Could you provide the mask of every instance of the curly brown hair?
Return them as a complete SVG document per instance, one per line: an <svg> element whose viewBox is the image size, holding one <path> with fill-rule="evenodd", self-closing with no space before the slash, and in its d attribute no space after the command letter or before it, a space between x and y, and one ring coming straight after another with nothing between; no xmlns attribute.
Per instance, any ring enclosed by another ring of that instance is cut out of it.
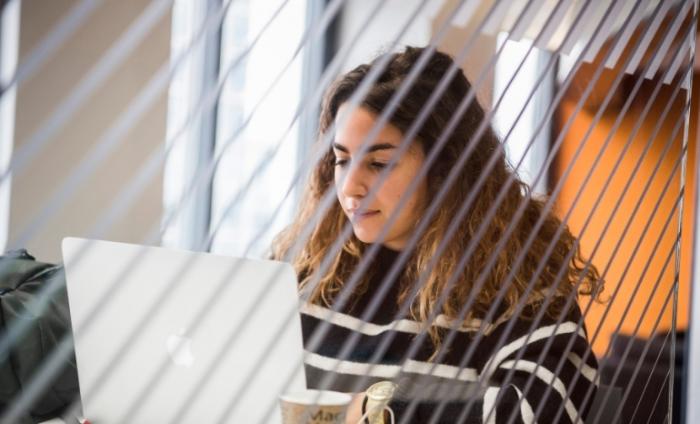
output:
<svg viewBox="0 0 700 424"><path fill-rule="evenodd" d="M527 239L544 210L544 201L530 196L529 187L518 178L508 166L503 147L490 125L478 140L464 167L455 171L460 174L443 199L434 199L436 194L455 167L460 155L472 141L479 125L485 118L484 110L475 98L468 106L428 171L427 182L430 202L440 201L437 213L431 218L431 224L413 249L405 269L404 280L415 281L426 272L425 283L419 288L411 306L411 316L424 324L437 310L449 319L456 319L473 289L473 284L484 271L488 276L465 320L485 317ZM309 301L329 307L357 267L367 246L351 234L339 252L335 253L327 272L317 276L322 261L348 221L339 204L335 202L317 222L301 250L290 258L301 279L300 284L304 288L314 277L319 280L311 292ZM598 297L604 285L595 266L586 264L574 235L566 228L561 233L554 248L527 299L527 304L539 304L546 295L561 299L575 294L577 280L581 280L577 293ZM324 153L312 173L304 194L302 205L293 223L274 240L273 257L280 259L288 255L327 192L334 189L334 153L328 143L319 147ZM389 118L389 122L406 134L454 61L446 54L432 50L427 64ZM472 88L462 72L455 72L415 136L426 155L434 149L450 118L457 113L458 106ZM359 105L378 115L385 109L425 49L408 46L403 52L392 54L386 67ZM549 211L505 295L502 318L512 315L562 221ZM329 89L323 101L319 127L319 141L332 129L339 107L348 100L378 60L361 65L341 76ZM513 179L505 197L465 266L457 269L460 258L484 221L488 210L509 179ZM455 234L447 234L448 227L494 154L500 158L490 172ZM514 219L519 205L528 196L526 208L490 270L485 268L494 247ZM444 304L436 305L441 294L454 274L459 276ZM441 241L449 237L450 241L433 268L429 268ZM551 316L560 315L563 302L551 302L546 312ZM397 302L403 302L412 287L403 287ZM437 346L441 343L436 330L430 329L431 337ZM564 267L563 281L557 281L557 272Z"/></svg>

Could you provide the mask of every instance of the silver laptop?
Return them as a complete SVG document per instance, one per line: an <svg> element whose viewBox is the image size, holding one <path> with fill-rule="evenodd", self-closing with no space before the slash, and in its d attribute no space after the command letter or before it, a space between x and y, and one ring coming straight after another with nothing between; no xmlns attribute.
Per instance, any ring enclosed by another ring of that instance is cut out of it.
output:
<svg viewBox="0 0 700 424"><path fill-rule="evenodd" d="M99 424L119 422L139 423L172 422L188 423L217 422L238 423L281 422L277 399L281 393L304 390L303 353L295 273L290 265L281 262L245 259L111 242L71 238L63 240L63 254L84 417Z"/></svg>

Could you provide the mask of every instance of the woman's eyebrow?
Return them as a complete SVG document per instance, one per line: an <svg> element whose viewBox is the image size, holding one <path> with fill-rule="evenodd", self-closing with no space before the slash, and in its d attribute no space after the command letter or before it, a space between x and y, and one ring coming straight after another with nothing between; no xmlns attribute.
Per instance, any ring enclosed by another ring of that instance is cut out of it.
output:
<svg viewBox="0 0 700 424"><path fill-rule="evenodd" d="M389 143L379 143L375 144L368 148L368 152L372 152L380 150L396 149L396 146ZM346 147L341 144L335 142L331 144L333 148L346 153L349 153L349 151Z"/></svg>

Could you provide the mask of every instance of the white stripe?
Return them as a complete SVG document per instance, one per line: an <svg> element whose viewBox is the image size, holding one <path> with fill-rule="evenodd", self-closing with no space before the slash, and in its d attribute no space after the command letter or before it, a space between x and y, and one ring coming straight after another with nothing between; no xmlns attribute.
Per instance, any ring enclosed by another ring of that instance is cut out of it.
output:
<svg viewBox="0 0 700 424"><path fill-rule="evenodd" d="M407 360L404 366L404 371L418 374L429 375L450 379L454 379L462 381L471 381L476 382L478 379L478 374L476 369L470 368L461 368L449 365L430 363L412 360Z"/></svg>
<svg viewBox="0 0 700 424"><path fill-rule="evenodd" d="M306 355L304 362L309 365L328 371L332 371L338 373L387 378L393 378L400 372L400 365L368 364L348 361L344 361L319 355L305 350Z"/></svg>
<svg viewBox="0 0 700 424"><path fill-rule="evenodd" d="M482 420L484 424L496 424L496 414L495 403L500 387L490 387L485 391L482 409ZM493 411L489 416L489 414L493 409Z"/></svg>
<svg viewBox="0 0 700 424"><path fill-rule="evenodd" d="M303 303L300 308L301 313L326 321L334 325L342 327L369 336L375 336L391 330L407 333L416 334L420 334L425 331L425 327L420 323L416 321L406 319L396 320L384 325L380 325L364 321L355 317L328 309L315 304ZM456 330L460 332L474 332L478 331L482 321L474 319L464 324ZM434 326L448 329L452 329L450 319L441 314L437 316L434 322ZM487 324L484 331L487 333L492 330L493 324Z"/></svg>
<svg viewBox="0 0 700 424"><path fill-rule="evenodd" d="M599 375L596 369L583 362L582 358L575 353L571 352L568 356L568 358L577 369L579 369L582 375L597 386L599 385Z"/></svg>
<svg viewBox="0 0 700 424"><path fill-rule="evenodd" d="M576 408L566 394L567 390L563 382L550 371L542 366L539 366L534 362L522 360L518 361L511 360L503 363L500 368L506 369L514 369L533 373L546 384L551 386L559 393L561 398L565 400L565 410L573 423L578 414ZM583 424L583 422L580 417L574 422Z"/></svg>
<svg viewBox="0 0 700 424"><path fill-rule="evenodd" d="M523 423L528 424L532 424L536 423L534 412L532 408L527 399L523 397L523 394L517 386L513 385L512 386L516 391L520 400L520 404L521 416Z"/></svg>
<svg viewBox="0 0 700 424"><path fill-rule="evenodd" d="M398 375L401 371L405 372L446 378L472 382L477 381L478 375L476 370L471 368L461 368L453 366L441 364L435 364L411 360L406 361L403 367L399 365L372 364L341 360L324 356L306 351L305 363L317 368L338 373L387 378L392 378Z"/></svg>
<svg viewBox="0 0 700 424"><path fill-rule="evenodd" d="M572 333L577 331L579 335L585 339L586 335L582 328L579 328L578 324L570 321L558 325L554 324L539 328L528 335L524 335L501 348L496 354L491 357L484 368L484 374L489 377L498 366L503 361L526 344L533 343L542 339L562 334Z"/></svg>

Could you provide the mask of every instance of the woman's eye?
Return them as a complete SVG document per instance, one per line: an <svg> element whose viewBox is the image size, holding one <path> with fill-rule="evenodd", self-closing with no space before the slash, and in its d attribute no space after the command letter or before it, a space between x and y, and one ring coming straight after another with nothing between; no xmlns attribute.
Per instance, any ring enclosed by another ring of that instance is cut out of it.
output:
<svg viewBox="0 0 700 424"><path fill-rule="evenodd" d="M372 162L371 165L373 168L378 169L383 169L387 167L388 165L387 163L377 162Z"/></svg>
<svg viewBox="0 0 700 424"><path fill-rule="evenodd" d="M346 159L342 159L336 158L334 162L334 166L341 166L341 167L347 164L347 160Z"/></svg>

